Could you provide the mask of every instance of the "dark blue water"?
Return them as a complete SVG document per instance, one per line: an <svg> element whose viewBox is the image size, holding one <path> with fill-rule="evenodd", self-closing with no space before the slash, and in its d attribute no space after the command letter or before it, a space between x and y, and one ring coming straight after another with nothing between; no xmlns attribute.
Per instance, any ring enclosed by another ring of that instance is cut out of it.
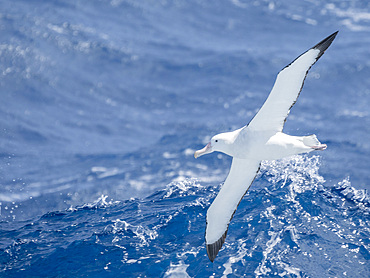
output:
<svg viewBox="0 0 370 278"><path fill-rule="evenodd" d="M0 1L0 277L320 277L370 277L370 200L368 196L370 160L370 5L365 1L143 1L114 0L48 1ZM212 135L241 127L248 123L268 95L278 71L300 54L336 30L340 32L333 44L309 73L302 94L287 120L284 131L293 135L316 134L328 147L326 151L264 163L251 188L240 204L230 225L226 243L213 264L207 258L204 241L206 212L228 172L231 158L215 153L195 160L192 152L204 145Z"/></svg>

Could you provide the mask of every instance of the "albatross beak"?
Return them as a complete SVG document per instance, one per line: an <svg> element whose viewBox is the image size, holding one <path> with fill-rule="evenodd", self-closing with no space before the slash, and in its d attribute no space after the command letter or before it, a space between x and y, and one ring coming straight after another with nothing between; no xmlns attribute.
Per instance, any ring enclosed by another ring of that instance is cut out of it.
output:
<svg viewBox="0 0 370 278"><path fill-rule="evenodd" d="M194 155L195 158L199 158L198 157L203 155L206 154L213 152L211 144L211 142L209 142L204 148L195 152Z"/></svg>

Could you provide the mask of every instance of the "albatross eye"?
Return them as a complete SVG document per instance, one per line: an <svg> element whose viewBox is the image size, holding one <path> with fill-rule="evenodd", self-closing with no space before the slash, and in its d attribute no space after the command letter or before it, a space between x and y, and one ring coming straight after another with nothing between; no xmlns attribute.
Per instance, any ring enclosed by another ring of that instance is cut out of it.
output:
<svg viewBox="0 0 370 278"><path fill-rule="evenodd" d="M218 142L217 138L215 141L216 142Z"/></svg>

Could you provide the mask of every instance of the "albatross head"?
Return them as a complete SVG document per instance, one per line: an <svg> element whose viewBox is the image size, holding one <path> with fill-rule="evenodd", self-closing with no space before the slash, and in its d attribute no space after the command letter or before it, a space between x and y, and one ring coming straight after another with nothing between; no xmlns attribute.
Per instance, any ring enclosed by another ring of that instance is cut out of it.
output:
<svg viewBox="0 0 370 278"><path fill-rule="evenodd" d="M230 147L234 141L234 136L233 132L226 132L228 133L223 133L213 136L209 143L202 149L198 150L194 153L194 157L197 158L203 155L214 152L215 151L222 152L226 154L230 154Z"/></svg>

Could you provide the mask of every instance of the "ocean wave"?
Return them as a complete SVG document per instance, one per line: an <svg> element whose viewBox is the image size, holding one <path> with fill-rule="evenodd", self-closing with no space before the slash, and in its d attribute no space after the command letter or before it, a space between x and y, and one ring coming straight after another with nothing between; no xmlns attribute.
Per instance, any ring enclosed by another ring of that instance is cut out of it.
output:
<svg viewBox="0 0 370 278"><path fill-rule="evenodd" d="M343 269L350 266L341 257L349 257L360 273L366 271L363 264L369 257L369 248L363 240L364 235L370 235L369 222L355 216L367 208L368 198L351 187L348 179L332 187L327 187L327 183L318 173L320 161L319 157L298 156L278 162L264 162L261 168L261 173L241 203L230 225L228 238L218 257L224 276L252 273L257 276L267 276L274 273L296 277L315 276L321 273L327 273L326 264L319 264L324 260L329 261L337 267ZM72 253L83 244L85 249L87 241L94 248L109 248L113 254L121 254L118 258L105 253L108 258L104 265L108 270L126 265L135 266L144 263L154 264L153 269L140 270L142 274L159 276L183 275L193 277L200 273L212 275L212 268L195 267L195 263L206 266L208 262L204 246L205 213L210 203L218 191L218 185L204 185L197 179L186 179L179 182L173 182L166 187L144 198L134 198L124 201L114 201L103 195L93 202L54 213L49 213L16 230L3 231L2 250L2 271L21 271L23 265L32 265L37 261L46 262L56 255L64 253L63 249L67 248ZM306 269L304 262L313 259L318 263L317 269ZM343 201L352 202L357 206L343 206ZM327 249L340 248L333 254ZM60 242L59 237L68 238L66 242ZM32 255L26 256L25 250ZM339 217L348 221L339 221ZM131 275L136 273L133 269Z"/></svg>
<svg viewBox="0 0 370 278"><path fill-rule="evenodd" d="M347 177L342 181L335 185L334 185L333 189L339 197L343 197L348 201L355 204L357 208L361 209L366 215L369 215L370 211L370 197L367 190L365 189L357 189L354 187L352 185L349 178Z"/></svg>

